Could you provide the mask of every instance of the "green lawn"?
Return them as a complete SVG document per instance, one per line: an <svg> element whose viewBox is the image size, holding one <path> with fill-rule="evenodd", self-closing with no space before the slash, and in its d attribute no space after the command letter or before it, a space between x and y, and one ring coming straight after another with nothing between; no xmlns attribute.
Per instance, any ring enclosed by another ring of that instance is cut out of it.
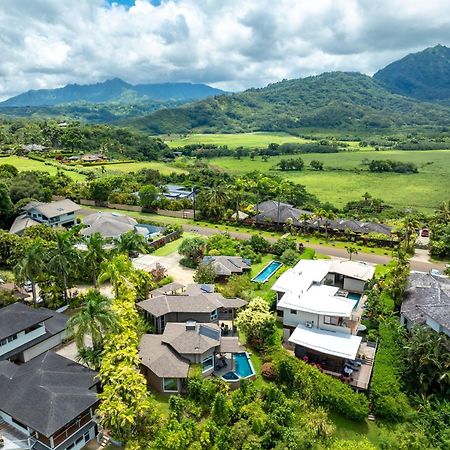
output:
<svg viewBox="0 0 450 450"><path fill-rule="evenodd" d="M150 169L157 170L164 175L168 175L174 172L179 173L185 173L186 171L177 167L171 165L173 164L154 161L136 161L136 162L113 164L101 166L94 166L91 168L87 166L83 167L83 169L92 170L102 170L99 168L104 167L109 172L135 172L144 169Z"/></svg>
<svg viewBox="0 0 450 450"><path fill-rule="evenodd" d="M13 156L6 157L0 157L0 164L10 164L16 167L20 171L31 171L33 170L47 172L51 175L55 175L57 173L57 169L54 165L46 164L44 162L32 160L25 157ZM85 176L76 172L66 170L63 172L76 181L85 179ZM60 168L64 171L64 166L59 164L55 163Z"/></svg>
<svg viewBox="0 0 450 450"><path fill-rule="evenodd" d="M226 145L230 148L244 147L251 148L258 148L265 147L271 143L276 143L280 144L289 142L304 143L309 141L304 139L284 133L257 132L253 133L231 134L191 134L185 137L175 136L161 136L170 147L178 147L186 145L203 143L207 144Z"/></svg>
<svg viewBox="0 0 450 450"><path fill-rule="evenodd" d="M176 252L182 241L182 239L187 238L198 236L200 236L196 233L184 232L181 239L178 239L167 244L162 247L159 248L152 253L152 255L157 256L168 256Z"/></svg>
<svg viewBox="0 0 450 450"><path fill-rule="evenodd" d="M279 174L297 183L305 185L308 190L317 195L321 201L328 201L342 208L348 201L360 199L365 192L369 192L372 196L380 198L392 205L401 208L414 207L430 214L441 203L450 198L450 150L408 151L386 151L360 150L353 152L344 152L333 154L305 154L301 156L305 163L305 170L298 172L282 172L274 170L274 166L282 159L288 156L271 157L267 162L258 157L253 161L246 157L240 160L233 158L216 158L209 160L210 164L221 169L237 174L257 170ZM365 166L361 164L364 159L388 159L405 162L414 162L419 168L419 174L371 173L365 170ZM313 159L322 161L326 169L322 172L310 171L309 164Z"/></svg>
<svg viewBox="0 0 450 450"><path fill-rule="evenodd" d="M378 447L379 441L379 429L376 423L368 420L362 423L347 419L341 415L333 412L329 412L330 418L336 427L334 435L336 438L360 441L362 437L366 437L372 444ZM355 448L357 448L357 444L355 441Z"/></svg>

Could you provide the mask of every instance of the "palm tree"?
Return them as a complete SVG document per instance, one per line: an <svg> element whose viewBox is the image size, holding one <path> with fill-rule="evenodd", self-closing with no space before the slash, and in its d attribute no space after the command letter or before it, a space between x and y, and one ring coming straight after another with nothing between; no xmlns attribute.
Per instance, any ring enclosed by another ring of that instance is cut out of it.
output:
<svg viewBox="0 0 450 450"><path fill-rule="evenodd" d="M352 260L353 255L358 253L356 246L350 245L346 247L347 252L349 255L349 260Z"/></svg>
<svg viewBox="0 0 450 450"><path fill-rule="evenodd" d="M130 261L126 255L121 254L116 256L109 261L103 262L101 266L101 272L98 279L99 284L109 279L114 289L115 295L117 298L119 294L119 289L120 283L126 281L130 275L132 271L132 266Z"/></svg>
<svg viewBox="0 0 450 450"><path fill-rule="evenodd" d="M236 224L240 221L239 213L240 209L240 204L245 191L244 189L245 187L240 180L237 180L235 184L228 186L228 189L233 200L234 200L235 208Z"/></svg>
<svg viewBox="0 0 450 450"><path fill-rule="evenodd" d="M301 221L304 234L306 234L307 230L307 226L308 222L311 218L310 214L308 214L304 213L299 216L299 221Z"/></svg>
<svg viewBox="0 0 450 450"><path fill-rule="evenodd" d="M202 191L203 200L207 206L207 209L215 220L219 219L223 214L223 212L227 204L230 199L230 192L225 184L219 184L214 186L207 188Z"/></svg>
<svg viewBox="0 0 450 450"><path fill-rule="evenodd" d="M145 237L138 233L133 230L131 230L121 235L116 244L116 250L118 253L127 254L129 258L135 253L139 252L144 253L148 253L149 248Z"/></svg>
<svg viewBox="0 0 450 450"><path fill-rule="evenodd" d="M89 237L86 241L87 250L84 254L85 263L92 273L93 279L94 287L97 287L97 279L100 266L107 258L108 254L104 247L106 242L100 233L96 232Z"/></svg>
<svg viewBox="0 0 450 450"><path fill-rule="evenodd" d="M450 221L450 200L447 202L443 202L441 206L436 210L436 219L441 222L445 223L449 223Z"/></svg>
<svg viewBox="0 0 450 450"><path fill-rule="evenodd" d="M407 214L403 219L401 225L403 229L404 235L405 251L408 252L410 248L410 241L416 230L420 227L419 222L416 217L413 216L409 214Z"/></svg>
<svg viewBox="0 0 450 450"><path fill-rule="evenodd" d="M43 262L45 253L42 239L36 239L26 250L24 255L18 262L14 268L17 280L24 282L26 281L30 281L32 286L32 295L34 303L37 303L36 280L43 272Z"/></svg>
<svg viewBox="0 0 450 450"><path fill-rule="evenodd" d="M66 328L69 334L74 336L78 352L80 359L97 369L99 368L99 359L103 344L103 340L106 333L111 330L115 323L115 315L111 308L111 301L96 290L89 290L84 296L84 304L79 312L74 315L68 320ZM92 347L86 345L85 340L86 336L90 337L92 341Z"/></svg>
<svg viewBox="0 0 450 450"><path fill-rule="evenodd" d="M79 253L74 246L75 242L73 235L69 230L64 232L59 232L56 237L56 247L49 252L48 268L56 278L62 279L64 290L64 299L67 300L68 280L80 259Z"/></svg>
<svg viewBox="0 0 450 450"><path fill-rule="evenodd" d="M323 218L325 218L325 229L326 239L328 239L328 229L330 225L330 221L335 219L336 216L333 211L325 210L323 214Z"/></svg>

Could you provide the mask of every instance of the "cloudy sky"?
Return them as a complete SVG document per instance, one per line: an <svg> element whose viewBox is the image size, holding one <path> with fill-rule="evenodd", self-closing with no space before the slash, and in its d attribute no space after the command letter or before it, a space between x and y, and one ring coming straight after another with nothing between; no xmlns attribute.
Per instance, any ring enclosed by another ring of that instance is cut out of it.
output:
<svg viewBox="0 0 450 450"><path fill-rule="evenodd" d="M82 84L118 77L133 83L176 81L202 82L233 91L265 84L285 78L293 78L335 70L352 70L371 74L388 63L407 54L438 43L450 45L450 25L449 0L164 0L0 0L0 99L6 98L29 89L52 88L75 82Z"/></svg>

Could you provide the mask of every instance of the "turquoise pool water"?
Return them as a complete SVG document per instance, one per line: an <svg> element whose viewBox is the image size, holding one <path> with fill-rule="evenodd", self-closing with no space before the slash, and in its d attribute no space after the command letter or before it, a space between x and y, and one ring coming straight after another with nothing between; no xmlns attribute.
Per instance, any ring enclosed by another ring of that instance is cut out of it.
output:
<svg viewBox="0 0 450 450"><path fill-rule="evenodd" d="M265 283L282 265L282 263L277 261L271 261L268 265L263 268L252 280L252 281L260 283Z"/></svg>
<svg viewBox="0 0 450 450"><path fill-rule="evenodd" d="M254 371L251 365L250 360L246 353L234 353L233 356L235 363L235 372L238 376L242 378L246 378L252 375L254 375Z"/></svg>
<svg viewBox="0 0 450 450"><path fill-rule="evenodd" d="M355 304L354 309L356 309L358 305L362 295L357 293L350 293L349 291L347 298L355 301Z"/></svg>
<svg viewBox="0 0 450 450"><path fill-rule="evenodd" d="M235 373L231 371L226 373L221 377L224 379L228 381L235 381L239 380L239 376Z"/></svg>

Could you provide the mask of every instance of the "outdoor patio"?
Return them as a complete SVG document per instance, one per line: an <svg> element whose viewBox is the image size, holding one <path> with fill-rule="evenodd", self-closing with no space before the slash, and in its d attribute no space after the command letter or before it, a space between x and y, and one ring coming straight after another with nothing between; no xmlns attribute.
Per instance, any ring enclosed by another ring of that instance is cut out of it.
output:
<svg viewBox="0 0 450 450"><path fill-rule="evenodd" d="M4 445L2 448L6 450L24 449L29 448L28 437L25 433L22 433L12 426L4 422L0 417L0 435L3 436L4 441Z"/></svg>

